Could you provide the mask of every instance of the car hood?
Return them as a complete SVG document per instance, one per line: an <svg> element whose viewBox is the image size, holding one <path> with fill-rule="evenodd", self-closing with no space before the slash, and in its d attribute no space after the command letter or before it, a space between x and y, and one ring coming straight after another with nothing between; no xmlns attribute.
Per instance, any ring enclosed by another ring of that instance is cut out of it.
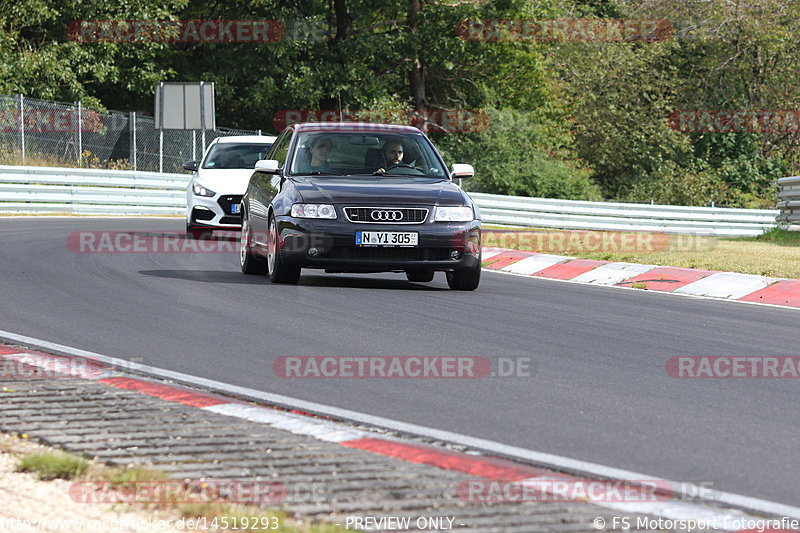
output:
<svg viewBox="0 0 800 533"><path fill-rule="evenodd" d="M438 178L424 178L404 176L391 177L383 176L339 177L322 176L318 177L292 177L291 180L305 203L341 203L393 205L402 204L431 205L441 205L445 206L464 205L467 201L465 193L456 185L449 180Z"/></svg>
<svg viewBox="0 0 800 533"><path fill-rule="evenodd" d="M253 169L199 169L196 180L203 186L220 194L226 195L235 194L245 194L249 180L253 173Z"/></svg>

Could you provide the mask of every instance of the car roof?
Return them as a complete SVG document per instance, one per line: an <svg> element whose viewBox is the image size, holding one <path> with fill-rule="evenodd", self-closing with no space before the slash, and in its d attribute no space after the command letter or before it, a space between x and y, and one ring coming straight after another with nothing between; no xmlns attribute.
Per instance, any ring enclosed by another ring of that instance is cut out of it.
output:
<svg viewBox="0 0 800 533"><path fill-rule="evenodd" d="M218 143L272 143L276 140L276 136L256 135L241 135L239 136L225 136L216 138L215 141Z"/></svg>
<svg viewBox="0 0 800 533"><path fill-rule="evenodd" d="M405 125L384 124L365 122L317 122L313 123L300 123L294 125L295 131L299 132L318 131L333 131L356 132L383 132L402 133L421 134L422 132L416 127Z"/></svg>

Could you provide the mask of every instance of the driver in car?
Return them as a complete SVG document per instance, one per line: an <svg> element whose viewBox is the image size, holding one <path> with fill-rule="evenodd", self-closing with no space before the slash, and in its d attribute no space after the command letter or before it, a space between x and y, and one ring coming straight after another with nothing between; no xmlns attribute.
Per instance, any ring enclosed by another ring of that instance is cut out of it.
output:
<svg viewBox="0 0 800 533"><path fill-rule="evenodd" d="M404 151L402 143L398 141L388 141L383 147L382 152L385 163L383 167L377 170L376 173L385 173L387 168L389 168L394 165L403 164L403 159Z"/></svg>

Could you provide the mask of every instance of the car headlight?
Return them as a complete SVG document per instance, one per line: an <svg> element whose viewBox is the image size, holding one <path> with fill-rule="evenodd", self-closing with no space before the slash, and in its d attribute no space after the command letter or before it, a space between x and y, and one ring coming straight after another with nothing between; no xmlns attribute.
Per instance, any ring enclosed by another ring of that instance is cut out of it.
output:
<svg viewBox="0 0 800 533"><path fill-rule="evenodd" d="M213 191L204 187L197 182L193 182L192 187L193 194L197 196L209 197L213 197L216 193Z"/></svg>
<svg viewBox="0 0 800 533"><path fill-rule="evenodd" d="M291 211L291 216L297 218L310 218L333 219L337 218L336 212L333 205L329 204L293 204Z"/></svg>
<svg viewBox="0 0 800 533"><path fill-rule="evenodd" d="M469 206L456 206L454 207L436 207L434 217L434 221L463 222L472 221L474 218L473 208Z"/></svg>

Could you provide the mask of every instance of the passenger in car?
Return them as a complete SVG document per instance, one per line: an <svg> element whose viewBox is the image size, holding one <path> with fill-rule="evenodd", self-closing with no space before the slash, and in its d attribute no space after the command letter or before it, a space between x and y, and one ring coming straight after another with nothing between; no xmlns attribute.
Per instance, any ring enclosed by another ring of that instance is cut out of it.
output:
<svg viewBox="0 0 800 533"><path fill-rule="evenodd" d="M325 171L330 169L328 159L333 147L333 143L331 138L326 136L318 136L313 139L310 148L310 161L301 161L299 167L299 172L304 172Z"/></svg>

